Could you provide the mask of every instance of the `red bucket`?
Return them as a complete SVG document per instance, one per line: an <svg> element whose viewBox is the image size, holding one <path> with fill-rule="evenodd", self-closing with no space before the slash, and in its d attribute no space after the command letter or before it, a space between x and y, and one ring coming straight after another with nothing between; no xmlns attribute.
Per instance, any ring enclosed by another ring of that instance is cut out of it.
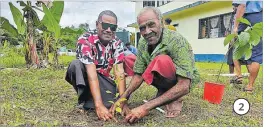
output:
<svg viewBox="0 0 266 129"><path fill-rule="evenodd" d="M215 83L205 82L204 90L204 94L203 99L209 101L211 103L215 104L219 104L221 103L224 92L224 89L225 85Z"/></svg>

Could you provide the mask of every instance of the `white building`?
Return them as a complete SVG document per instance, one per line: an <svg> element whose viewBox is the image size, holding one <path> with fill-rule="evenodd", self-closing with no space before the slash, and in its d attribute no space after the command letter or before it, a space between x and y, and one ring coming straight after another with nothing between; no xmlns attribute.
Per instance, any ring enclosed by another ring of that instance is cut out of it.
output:
<svg viewBox="0 0 266 129"><path fill-rule="evenodd" d="M229 29L229 22L231 17L232 9L232 1L203 1L185 2L160 0L160 1L154 0L156 1L136 1L136 16L143 7L148 6L154 6L159 8L163 14L164 18L171 18L172 22L171 24L175 26L179 32L187 39L192 46L195 55L196 61L213 61L217 62L222 61L226 52L227 52L228 46L224 47L223 42L225 35L225 31ZM133 23L127 26L130 27L134 27L137 34L139 31L137 25L137 23ZM138 33L136 37L139 38L139 34ZM136 45L138 40L136 38Z"/></svg>

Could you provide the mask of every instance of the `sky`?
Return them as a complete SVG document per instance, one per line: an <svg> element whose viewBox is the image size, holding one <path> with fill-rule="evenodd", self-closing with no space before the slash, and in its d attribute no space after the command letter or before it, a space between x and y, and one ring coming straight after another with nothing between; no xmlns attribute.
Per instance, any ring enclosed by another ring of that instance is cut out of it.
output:
<svg viewBox="0 0 266 129"><path fill-rule="evenodd" d="M61 26L64 27L74 25L76 28L79 24L83 23L87 23L90 25L90 29L95 29L95 23L100 12L104 10L110 10L114 12L117 15L118 19L118 26L126 29L131 31L133 29L131 28L126 28L127 25L135 22L136 21L135 12L135 3L133 2L127 2L130 0L103 0L98 0L98 2L94 2L97 0L77 1L75 1L65 0L64 11L61 18L60 23ZM1 1L0 12L1 17L4 17L8 19L11 24L15 25L8 3L9 1ZM36 11L41 20L44 15L41 11ZM19 5L16 1L12 1L12 2L17 8L21 9ZM34 0L33 3L35 3ZM124 1L126 2L121 2Z"/></svg>

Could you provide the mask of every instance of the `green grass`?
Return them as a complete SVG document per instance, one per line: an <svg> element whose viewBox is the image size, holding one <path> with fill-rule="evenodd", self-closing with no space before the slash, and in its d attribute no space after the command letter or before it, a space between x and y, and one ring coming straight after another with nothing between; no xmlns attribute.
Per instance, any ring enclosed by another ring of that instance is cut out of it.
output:
<svg viewBox="0 0 266 129"><path fill-rule="evenodd" d="M0 57L0 68L24 68L26 67L26 63L25 58L21 52L21 54L17 54L19 53L12 51L7 52L9 53L4 53L4 56L2 57ZM59 56L58 58L59 64L63 65L63 66L67 67L70 62L76 58L75 56L68 56L62 55L64 56ZM49 61L50 63L53 62L53 54L50 53L49 56Z"/></svg>
<svg viewBox="0 0 266 129"><path fill-rule="evenodd" d="M6 48L7 50L2 49L4 48L0 48L0 54L2 54L4 55L0 57L0 69L1 67L6 68L21 68L25 66L25 59L23 55L24 55L22 51L22 49L10 48Z"/></svg>
<svg viewBox="0 0 266 129"><path fill-rule="evenodd" d="M60 65L61 64L66 67L69 65L72 60L76 59L76 56L70 56L62 55L58 57L58 61ZM49 62L53 62L53 54L51 53L49 53Z"/></svg>
<svg viewBox="0 0 266 129"><path fill-rule="evenodd" d="M166 119L163 114L155 110L150 111L150 114L136 123L131 125L120 122L119 123L98 121L96 114L92 111L85 113L80 113L73 109L77 101L77 97L75 92L71 85L64 80L66 70L43 69L35 70L32 69L28 70L23 68L21 69L16 69L0 70L0 126L83 126L148 126L167 126L165 127L176 126L190 127L193 126L210 126L214 127L221 126L242 126L260 127L263 125L262 90L262 67L260 70L255 86L255 91L253 95L245 93L239 89L247 84L247 78L244 78L244 85L229 85L229 77L220 77L219 83L225 84L225 92L222 103L219 105L209 103L202 99L204 86L201 84L192 88L189 94L184 97L184 106L180 116L172 119ZM154 87L143 84L140 88L133 93L129 101L131 109L132 108L144 103L141 100L151 98L156 94L156 90ZM201 79L202 83L207 82L216 82L216 77L206 75L212 73L218 73L221 64L217 63L195 63L201 75ZM249 113L243 116L239 116L233 112L233 102L238 98L245 98L250 102L251 106ZM225 63L222 73L228 73L228 68ZM75 57L61 57L64 58L69 58L64 62L69 62ZM119 121L123 120L121 116L118 116ZM243 66L243 72L246 72L246 68ZM126 82L129 82L129 77Z"/></svg>

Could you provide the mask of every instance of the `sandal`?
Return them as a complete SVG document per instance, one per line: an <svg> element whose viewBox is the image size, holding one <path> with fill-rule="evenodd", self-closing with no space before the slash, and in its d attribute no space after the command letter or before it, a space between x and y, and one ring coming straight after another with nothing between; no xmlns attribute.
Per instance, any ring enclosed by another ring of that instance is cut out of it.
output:
<svg viewBox="0 0 266 129"><path fill-rule="evenodd" d="M251 88L246 87L242 89L244 90L243 91L248 93L252 93L253 92L253 88Z"/></svg>
<svg viewBox="0 0 266 129"><path fill-rule="evenodd" d="M243 83L242 80L243 82L242 78L244 78L242 76L236 77L238 76L234 77L234 78L230 80L230 83L238 84L242 84Z"/></svg>
<svg viewBox="0 0 266 129"><path fill-rule="evenodd" d="M183 101L181 100L176 100L172 102L171 103L166 105L166 112L165 117L168 118L173 118L179 116L182 110L183 105Z"/></svg>

